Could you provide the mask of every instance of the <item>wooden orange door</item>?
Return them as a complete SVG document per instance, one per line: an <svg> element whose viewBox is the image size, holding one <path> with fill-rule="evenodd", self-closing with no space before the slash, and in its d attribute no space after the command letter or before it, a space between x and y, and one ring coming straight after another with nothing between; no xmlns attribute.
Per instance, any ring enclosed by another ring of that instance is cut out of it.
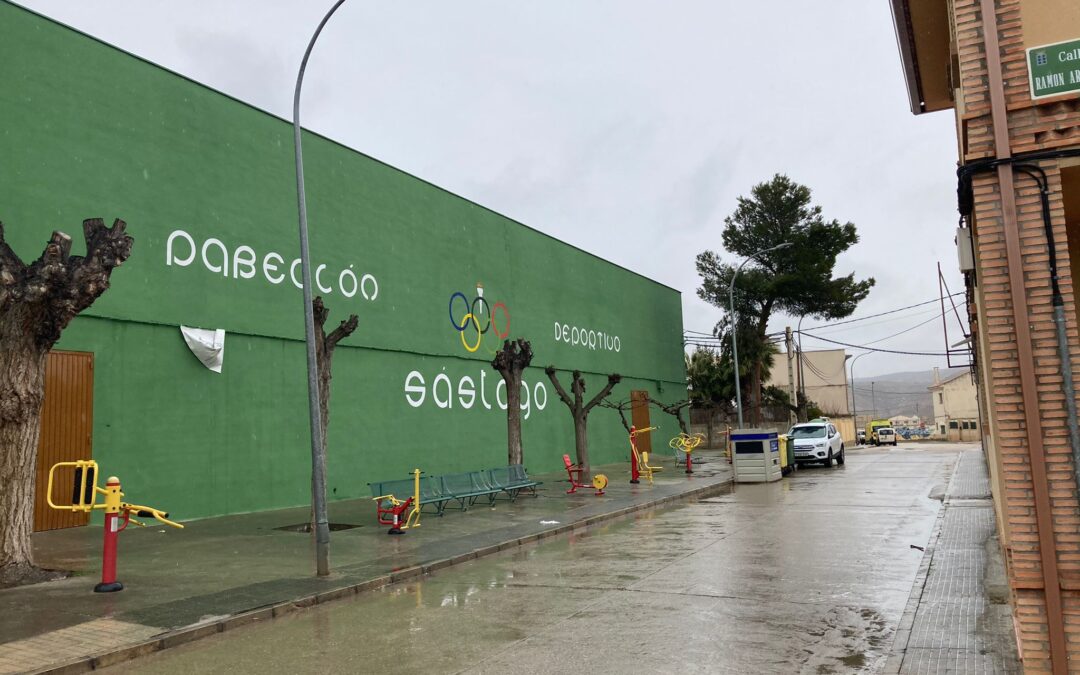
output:
<svg viewBox="0 0 1080 675"><path fill-rule="evenodd" d="M632 418L632 425L637 429L643 429L650 426L649 394L647 390L632 390L631 394ZM640 452L647 452L652 453L651 439L652 433L648 432L637 436L635 440L637 447Z"/></svg>
<svg viewBox="0 0 1080 675"><path fill-rule="evenodd" d="M54 510L47 505L46 497L49 469L58 462L92 458L93 376L93 353L52 351L47 356L45 395L41 420L41 430L37 454L34 521L34 532L87 525L88 514ZM54 502L66 504L71 502L75 471L67 466L56 472Z"/></svg>

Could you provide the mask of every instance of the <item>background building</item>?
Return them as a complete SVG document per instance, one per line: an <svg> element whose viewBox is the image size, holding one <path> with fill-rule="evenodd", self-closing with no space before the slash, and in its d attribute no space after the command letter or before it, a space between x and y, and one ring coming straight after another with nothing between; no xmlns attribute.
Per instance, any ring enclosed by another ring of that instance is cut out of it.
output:
<svg viewBox="0 0 1080 675"><path fill-rule="evenodd" d="M69 231L80 249L79 223L86 217L124 218L135 243L131 258L112 278L112 289L67 329L50 363L39 473L65 454L93 458L131 490L185 519L305 504L310 500L309 433L291 124L15 6L0 2L0 120L0 206L8 242L23 259L36 259L53 228ZM415 466L433 474L506 464L506 389L489 363L503 338L528 337L536 354L521 397L526 465L534 472L556 469L574 444L571 418L542 371L545 365L581 370L592 393L615 371L626 378L612 395L629 400L633 391L670 402L686 399L680 293L315 134L304 139L314 283L331 311L330 327L355 312L360 328L336 350L328 443L328 490L331 500L368 496L368 481L406 476ZM626 436L615 411L597 408L588 424L594 463L625 458ZM220 375L202 366L181 338L180 325L224 331L224 360Z"/></svg>
<svg viewBox="0 0 1080 675"><path fill-rule="evenodd" d="M1011 590L1017 639L1027 672L1065 672L1080 665L1080 552L1080 504L1077 499L1077 459L1080 455L1076 390L1065 374L1080 367L1075 290L1080 268L1080 4L1073 0L891 0L911 109L915 114L954 109L960 167L958 192L962 227L955 230L960 268L964 272L982 416L979 422L988 456L997 522ZM955 232L948 217L941 224L943 232Z"/></svg>
<svg viewBox="0 0 1080 675"><path fill-rule="evenodd" d="M929 388L933 399L934 413L933 437L951 441L972 441L981 438L977 392L972 373L958 373L948 378L937 382Z"/></svg>
<svg viewBox="0 0 1080 675"><path fill-rule="evenodd" d="M797 354L792 360L792 372L795 389L804 391L808 399L818 405L826 415L838 417L847 417L851 415L851 401L846 368L847 353L842 349L827 350L803 351L801 362ZM789 386L787 353L780 353L774 356L770 374L764 386L776 386L788 392Z"/></svg>

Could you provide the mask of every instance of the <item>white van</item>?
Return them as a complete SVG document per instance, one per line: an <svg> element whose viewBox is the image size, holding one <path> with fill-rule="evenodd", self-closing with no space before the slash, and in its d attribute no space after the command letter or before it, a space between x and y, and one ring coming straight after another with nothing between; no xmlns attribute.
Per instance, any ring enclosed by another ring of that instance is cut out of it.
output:
<svg viewBox="0 0 1080 675"><path fill-rule="evenodd" d="M896 447L897 443L897 436L894 429L887 427L879 427L876 431L878 441L878 445L885 445L890 444Z"/></svg>

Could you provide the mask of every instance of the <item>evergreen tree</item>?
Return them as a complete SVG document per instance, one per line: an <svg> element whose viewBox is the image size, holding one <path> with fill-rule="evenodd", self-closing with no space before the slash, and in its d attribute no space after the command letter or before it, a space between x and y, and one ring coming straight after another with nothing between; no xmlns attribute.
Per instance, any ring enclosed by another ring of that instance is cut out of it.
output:
<svg viewBox="0 0 1080 675"><path fill-rule="evenodd" d="M739 197L734 213L726 218L722 238L724 248L740 260L752 256L734 283L741 371L749 370L748 388L755 424L760 419L761 385L775 349L767 336L768 323L775 311L794 316L809 316L822 320L838 319L851 315L873 286L874 279L856 280L854 274L834 277L837 256L859 241L855 224L823 219L821 206L812 205L810 188L791 181L786 175L777 174L771 180L754 186L749 197ZM707 250L697 256L697 270L703 281L697 296L725 311L729 311L729 286L737 265L723 263L715 252ZM789 242L791 247L754 256L758 252ZM725 323L730 327L730 316L713 331L720 336L725 332Z"/></svg>

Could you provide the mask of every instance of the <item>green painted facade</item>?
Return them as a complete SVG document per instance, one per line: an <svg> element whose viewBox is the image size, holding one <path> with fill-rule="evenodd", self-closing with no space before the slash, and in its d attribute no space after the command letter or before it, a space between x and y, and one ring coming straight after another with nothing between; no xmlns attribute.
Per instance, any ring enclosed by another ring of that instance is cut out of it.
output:
<svg viewBox="0 0 1080 675"><path fill-rule="evenodd" d="M308 502L309 458L301 292L289 275L298 252L291 124L13 5L0 2L0 209L9 243L26 260L36 258L53 228L70 232L80 247L80 222L85 217L124 218L136 243L130 260L113 275L113 287L67 329L58 348L95 353L94 454L107 473L120 475L131 494L164 506L183 519L296 505ZM359 329L335 354L329 442L329 488L333 499L367 496L367 481L402 476L416 465L433 474L505 463L505 413L498 406L500 376L489 366L498 333L532 340L535 364L582 369L593 392L611 371L627 377L614 394L621 399L637 388L667 402L685 398L680 293L597 258L325 138L308 133L304 140L313 258L333 325L351 313L359 314ZM555 470L573 449L572 420L539 367L525 373L529 389L523 429L526 463L531 471ZM616 412L598 408L589 419L593 462L616 461L629 451ZM227 330L223 373L206 370L187 349L178 330L178 325ZM476 325L464 317L482 285ZM676 428L672 418L657 419L666 439Z"/></svg>

